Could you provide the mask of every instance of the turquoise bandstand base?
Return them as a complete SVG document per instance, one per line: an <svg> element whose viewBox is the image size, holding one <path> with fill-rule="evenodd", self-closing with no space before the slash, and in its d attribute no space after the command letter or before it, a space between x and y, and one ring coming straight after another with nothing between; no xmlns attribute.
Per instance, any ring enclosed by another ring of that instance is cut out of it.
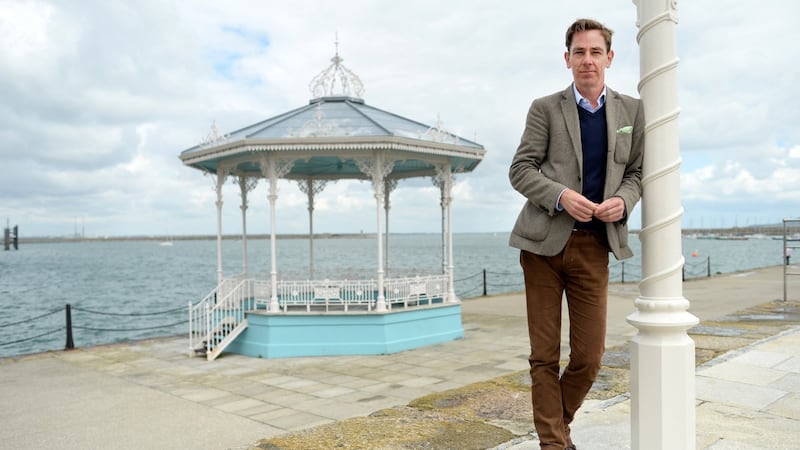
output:
<svg viewBox="0 0 800 450"><path fill-rule="evenodd" d="M464 338L461 320L461 304L441 304L426 307L380 312L321 312L316 314L302 313L272 313L257 311L247 313L248 327L224 351L260 358L273 358L319 356L389 354Z"/></svg>

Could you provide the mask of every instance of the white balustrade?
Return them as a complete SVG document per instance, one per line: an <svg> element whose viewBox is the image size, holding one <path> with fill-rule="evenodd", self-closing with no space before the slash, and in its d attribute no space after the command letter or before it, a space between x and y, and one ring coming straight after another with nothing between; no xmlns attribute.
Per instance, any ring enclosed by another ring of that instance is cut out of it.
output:
<svg viewBox="0 0 800 450"><path fill-rule="evenodd" d="M362 307L366 306L367 311L371 311L375 306L376 298L374 295L377 290L377 283L375 280L353 281L344 280L340 288L342 301L344 305L344 310L348 312L348 306L353 305Z"/></svg>
<svg viewBox="0 0 800 450"><path fill-rule="evenodd" d="M267 309L270 301L271 295L271 283L267 280L262 280L257 279L251 280L253 287L253 291L254 309L259 309L259 306L263 307L263 309Z"/></svg>
<svg viewBox="0 0 800 450"><path fill-rule="evenodd" d="M237 276L225 279L199 303L189 306L190 355L204 351L209 356L225 336L244 320L246 311L269 311L272 288L270 280ZM370 312L375 309L378 290L377 280L307 280L303 281L278 281L276 288L280 309L284 312L310 312L336 310L346 312ZM384 295L388 309L421 307L445 301L447 292L447 275L432 275L390 279L384 279Z"/></svg>
<svg viewBox="0 0 800 450"><path fill-rule="evenodd" d="M361 280L329 280L281 280L277 282L277 290L280 309L285 312L292 310L309 312L321 309L329 310L335 307L346 312L354 308L354 311L372 311L375 307L377 295L377 283L375 279ZM384 280L384 294L388 307L427 305L445 299L447 292L447 275L419 276L388 279ZM241 276L235 276L224 280L216 291L216 297L223 297L236 290L245 289L241 284L245 281L253 302L252 309L267 309L270 301L271 286L269 280L264 278L245 278ZM213 293L208 296L214 297Z"/></svg>
<svg viewBox="0 0 800 450"><path fill-rule="evenodd" d="M244 312L255 308L254 297L253 280L224 279L220 285L197 304L190 307L190 350L191 354L204 351L208 356L215 348L245 317Z"/></svg>

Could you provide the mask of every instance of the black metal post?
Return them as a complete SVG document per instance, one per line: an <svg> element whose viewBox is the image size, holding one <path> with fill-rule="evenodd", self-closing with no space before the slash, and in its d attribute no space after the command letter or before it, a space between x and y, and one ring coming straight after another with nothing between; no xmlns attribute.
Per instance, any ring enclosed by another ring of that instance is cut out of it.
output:
<svg viewBox="0 0 800 450"><path fill-rule="evenodd" d="M71 304L66 304L66 329L67 333L65 350L70 350L74 349L73 335L72 331L71 310Z"/></svg>
<svg viewBox="0 0 800 450"><path fill-rule="evenodd" d="M485 268L483 270L483 296L487 296L487 272Z"/></svg>
<svg viewBox="0 0 800 450"><path fill-rule="evenodd" d="M625 284L625 263L623 260L621 263L621 283Z"/></svg>
<svg viewBox="0 0 800 450"><path fill-rule="evenodd" d="M711 277L711 268L710 261L710 257L711 256L707 257L707 277Z"/></svg>

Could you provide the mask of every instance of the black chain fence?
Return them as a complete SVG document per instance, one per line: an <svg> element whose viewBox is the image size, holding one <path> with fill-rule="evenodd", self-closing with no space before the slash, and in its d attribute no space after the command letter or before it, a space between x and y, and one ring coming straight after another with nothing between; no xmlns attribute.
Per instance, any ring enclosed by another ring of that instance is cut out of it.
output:
<svg viewBox="0 0 800 450"><path fill-rule="evenodd" d="M164 329L165 333L179 326L189 324L187 306L153 312L124 313L94 310L66 304L65 307L56 308L36 316L12 322L0 324L0 329L11 327L25 328L31 335L0 343L0 348L43 339L57 333L65 333L65 349L75 349L73 333L75 329L97 333L131 333ZM523 291L524 284L521 270L513 271L489 271L485 269L480 272L454 280L454 287L459 299ZM623 262L609 265L609 281L622 283L639 281L641 277L641 265ZM162 316L167 316L172 319L168 323L143 326L96 326L97 320L91 320L90 316L108 317L113 319L103 320L102 324L119 322L129 325L129 318L152 318ZM706 277L711 277L711 265L710 258L694 263L684 263L683 279ZM48 317L64 312L65 321L63 326L47 329L38 329L37 325L45 321L54 322ZM80 321L73 320L73 312L79 313ZM99 342L104 343L112 342L110 338ZM181 314L185 319L176 320Z"/></svg>

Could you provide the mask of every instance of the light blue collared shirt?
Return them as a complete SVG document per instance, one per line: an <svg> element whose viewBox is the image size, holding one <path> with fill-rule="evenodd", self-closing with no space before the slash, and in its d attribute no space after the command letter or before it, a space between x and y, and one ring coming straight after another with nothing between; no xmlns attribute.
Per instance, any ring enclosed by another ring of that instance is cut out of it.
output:
<svg viewBox="0 0 800 450"><path fill-rule="evenodd" d="M589 101L584 97L580 94L577 88L574 83L572 85L577 104L584 109L590 112L594 112L601 108L605 104L606 90L605 85L598 99L598 105L596 108L592 108Z"/></svg>

